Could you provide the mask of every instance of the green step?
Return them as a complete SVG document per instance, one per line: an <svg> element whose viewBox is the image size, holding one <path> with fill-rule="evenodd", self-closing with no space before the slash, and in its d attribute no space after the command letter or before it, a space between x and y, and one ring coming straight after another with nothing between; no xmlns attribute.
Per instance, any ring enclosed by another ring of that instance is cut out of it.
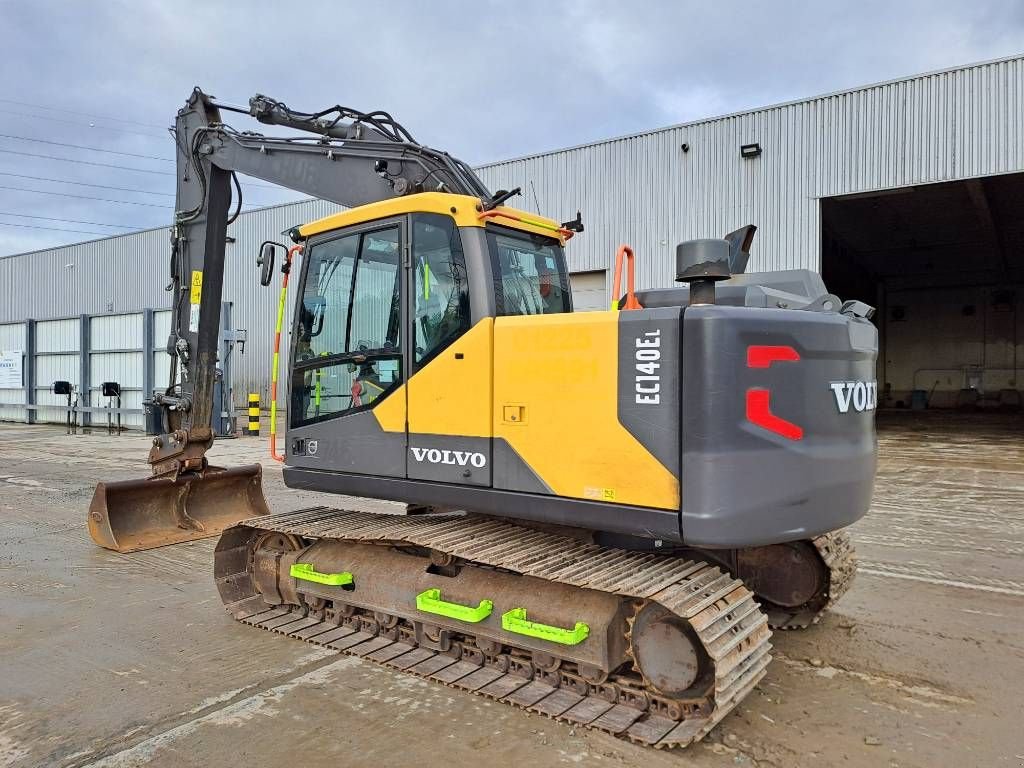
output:
<svg viewBox="0 0 1024 768"><path fill-rule="evenodd" d="M576 622L573 630L539 623L527 620L526 608L514 608L502 615L502 626L504 630L521 635L537 638L565 645L577 645L586 639L589 634L589 626L582 622Z"/></svg>
<svg viewBox="0 0 1024 768"><path fill-rule="evenodd" d="M351 572L324 573L316 571L312 564L304 563L295 563L290 568L290 574L293 578L331 586L344 586L353 584L353 576Z"/></svg>
<svg viewBox="0 0 1024 768"><path fill-rule="evenodd" d="M416 596L416 605L418 610L471 623L477 623L488 617L492 613L493 603L489 600L481 600L478 606L474 607L443 601L440 590L435 588L424 591Z"/></svg>

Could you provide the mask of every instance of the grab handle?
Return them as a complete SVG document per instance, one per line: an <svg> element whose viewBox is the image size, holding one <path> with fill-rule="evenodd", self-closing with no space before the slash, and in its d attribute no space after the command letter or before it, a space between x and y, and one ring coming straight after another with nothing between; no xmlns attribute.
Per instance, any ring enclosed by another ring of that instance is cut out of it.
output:
<svg viewBox="0 0 1024 768"><path fill-rule="evenodd" d="M624 244L619 247L616 255L615 268L611 302L611 311L619 310L621 282L624 258L627 272L627 289L624 302L621 309L630 310L642 309L642 306L635 296L635 277L634 250L628 245Z"/></svg>
<svg viewBox="0 0 1024 768"><path fill-rule="evenodd" d="M507 631L522 635L541 639L565 645L577 645L586 639L589 634L589 626L582 622L576 622L573 630L539 623L527 620L526 608L514 608L502 615L502 628Z"/></svg>
<svg viewBox="0 0 1024 768"><path fill-rule="evenodd" d="M433 588L418 594L416 600L417 609L426 612L471 623L477 623L488 617L492 613L493 605L491 600L482 599L476 608L450 602L443 601L440 596L440 589Z"/></svg>
<svg viewBox="0 0 1024 768"><path fill-rule="evenodd" d="M332 586L345 586L353 584L353 575L349 572L325 573L316 571L312 564L304 563L296 563L290 566L290 576L294 578L321 584Z"/></svg>

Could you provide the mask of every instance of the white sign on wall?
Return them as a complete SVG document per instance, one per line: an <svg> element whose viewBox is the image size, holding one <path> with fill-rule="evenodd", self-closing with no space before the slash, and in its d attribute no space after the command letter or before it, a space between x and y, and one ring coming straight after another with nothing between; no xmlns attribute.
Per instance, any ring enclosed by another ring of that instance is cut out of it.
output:
<svg viewBox="0 0 1024 768"><path fill-rule="evenodd" d="M23 385L23 350L0 350L0 389L5 388L21 388Z"/></svg>

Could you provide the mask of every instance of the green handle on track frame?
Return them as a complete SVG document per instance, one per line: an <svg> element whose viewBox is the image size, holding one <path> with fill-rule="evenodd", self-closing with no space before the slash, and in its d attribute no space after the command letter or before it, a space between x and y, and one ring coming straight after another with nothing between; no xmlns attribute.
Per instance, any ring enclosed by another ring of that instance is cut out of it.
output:
<svg viewBox="0 0 1024 768"><path fill-rule="evenodd" d="M294 578L331 586L344 586L353 584L353 576L350 572L328 573L322 573L315 570L313 564L303 563L295 563L290 568L290 575Z"/></svg>
<svg viewBox="0 0 1024 768"><path fill-rule="evenodd" d="M441 600L440 595L440 588L427 590L417 595L416 602L418 610L471 623L477 623L488 617L492 613L493 605L491 600L482 599L477 607L466 606Z"/></svg>
<svg viewBox="0 0 1024 768"><path fill-rule="evenodd" d="M502 615L502 628L507 631L522 635L541 639L565 645L575 645L580 643L589 636L589 625L577 621L573 629L567 629L526 620L526 608L515 608Z"/></svg>

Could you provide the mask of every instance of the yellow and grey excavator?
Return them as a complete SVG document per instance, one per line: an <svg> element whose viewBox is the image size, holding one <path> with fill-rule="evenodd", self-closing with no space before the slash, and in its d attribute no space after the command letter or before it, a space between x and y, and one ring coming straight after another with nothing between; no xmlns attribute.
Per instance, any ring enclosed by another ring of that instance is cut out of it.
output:
<svg viewBox="0 0 1024 768"><path fill-rule="evenodd" d="M855 559L845 528L869 508L876 462L874 428L876 334L867 305L834 297L813 271L746 273L752 225L725 236L682 243L675 249L678 286L637 292L631 284L606 312L574 313L562 246L583 228L580 216L563 224L502 205L519 190L491 192L464 162L420 144L388 114L337 107L307 114L260 95L246 107L220 103L197 88L176 118L177 198L172 237L172 382L153 398L166 426L150 450L151 479L99 484L89 512L89 529L97 544L123 552L219 534L214 577L228 611L241 622L339 650L555 717L656 746L684 745L701 738L755 687L770 660L770 627L805 627L848 588ZM387 515L320 507L271 514L262 495L259 466L220 469L207 463L227 227L241 207L240 172L344 205L349 209L293 229L291 249L269 241L260 248L261 283L270 284L277 260L298 281L289 348L284 482L294 488L406 502L408 515ZM236 130L221 121L225 110L296 131L285 137Z"/></svg>

